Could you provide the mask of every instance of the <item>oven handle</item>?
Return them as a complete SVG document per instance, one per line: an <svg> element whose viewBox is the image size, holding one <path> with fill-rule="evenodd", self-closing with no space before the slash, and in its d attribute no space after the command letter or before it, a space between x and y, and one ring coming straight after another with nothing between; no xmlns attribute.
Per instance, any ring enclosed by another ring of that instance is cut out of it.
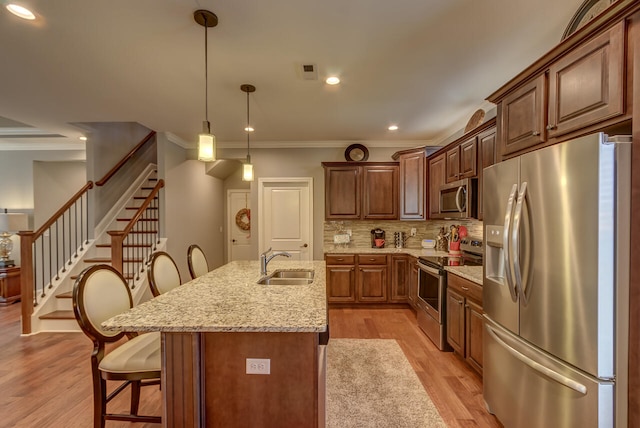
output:
<svg viewBox="0 0 640 428"><path fill-rule="evenodd" d="M435 276L440 276L440 272L436 269L418 262L418 265L420 269L429 273Z"/></svg>

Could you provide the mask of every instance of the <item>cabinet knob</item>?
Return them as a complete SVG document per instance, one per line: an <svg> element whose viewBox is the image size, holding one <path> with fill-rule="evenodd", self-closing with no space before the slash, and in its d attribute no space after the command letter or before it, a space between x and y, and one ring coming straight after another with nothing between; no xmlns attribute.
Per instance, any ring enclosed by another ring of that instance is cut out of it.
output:
<svg viewBox="0 0 640 428"><path fill-rule="evenodd" d="M540 132L538 131L534 131L530 134L532 134L532 136L539 136L540 134Z"/></svg>
<svg viewBox="0 0 640 428"><path fill-rule="evenodd" d="M547 125L546 129L548 130L552 130L557 128L557 126L555 125L548 124L550 125Z"/></svg>
<svg viewBox="0 0 640 428"><path fill-rule="evenodd" d="M469 288L464 286L461 286L462 290L467 291L469 290Z"/></svg>

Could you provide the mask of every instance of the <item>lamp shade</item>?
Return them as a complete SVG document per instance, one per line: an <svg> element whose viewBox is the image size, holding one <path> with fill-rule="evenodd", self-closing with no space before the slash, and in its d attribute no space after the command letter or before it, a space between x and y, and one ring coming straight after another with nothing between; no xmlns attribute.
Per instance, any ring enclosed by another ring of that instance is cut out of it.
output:
<svg viewBox="0 0 640 428"><path fill-rule="evenodd" d="M254 176L253 165L250 163L247 163L243 164L243 175L242 180L245 181L252 181L254 180Z"/></svg>
<svg viewBox="0 0 640 428"><path fill-rule="evenodd" d="M216 160L215 153L215 146L216 140L214 135L202 133L203 134L199 134L198 151L198 160L203 161L211 162Z"/></svg>
<svg viewBox="0 0 640 428"><path fill-rule="evenodd" d="M27 230L28 226L28 218L27 214L23 213L0 213L0 232L15 232L23 230Z"/></svg>

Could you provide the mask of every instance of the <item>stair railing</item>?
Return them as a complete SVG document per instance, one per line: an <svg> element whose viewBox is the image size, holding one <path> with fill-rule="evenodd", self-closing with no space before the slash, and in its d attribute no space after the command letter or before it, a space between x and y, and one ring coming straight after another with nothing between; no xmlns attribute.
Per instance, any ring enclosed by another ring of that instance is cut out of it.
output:
<svg viewBox="0 0 640 428"><path fill-rule="evenodd" d="M160 189L164 187L164 180L160 179L151 192L146 198L123 230L106 232L111 236L111 265L125 277L131 289L135 289L135 284L140 278L140 274L144 273L153 253L160 242Z"/></svg>
<svg viewBox="0 0 640 428"><path fill-rule="evenodd" d="M22 330L23 334L31 333L31 316L40 299L46 297L46 290L53 287L53 282L60 279L60 274L64 274L83 250L89 239L89 190L93 188L94 183L89 181L45 223L35 231L22 231L18 233L21 238L21 274Z"/></svg>

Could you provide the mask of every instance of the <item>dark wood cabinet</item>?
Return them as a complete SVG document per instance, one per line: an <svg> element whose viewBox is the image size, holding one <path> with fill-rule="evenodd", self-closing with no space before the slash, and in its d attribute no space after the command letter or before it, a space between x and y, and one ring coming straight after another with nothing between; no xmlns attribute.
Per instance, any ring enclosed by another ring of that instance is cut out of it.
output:
<svg viewBox="0 0 640 428"><path fill-rule="evenodd" d="M356 164L352 162L324 162L323 166L325 170L325 219L330 220L368 219L375 220L394 220L398 218L398 164L394 162Z"/></svg>
<svg viewBox="0 0 640 428"><path fill-rule="evenodd" d="M478 181L477 218L482 221L483 217L483 169L496 163L496 128L494 127L482 133L478 137L478 175L477 173Z"/></svg>
<svg viewBox="0 0 640 428"><path fill-rule="evenodd" d="M550 139L605 119L622 114L624 110L623 98L624 66L624 23L621 22L609 30L571 52L554 63L549 69L549 101L547 134Z"/></svg>
<svg viewBox="0 0 640 428"><path fill-rule="evenodd" d="M20 267L16 266L12 267L4 267L0 268L0 306L6 306L15 302L20 299L21 295L20 274Z"/></svg>
<svg viewBox="0 0 640 428"><path fill-rule="evenodd" d="M341 165L325 166L325 219L359 219L361 216L361 191L362 187L361 183L362 177L361 167L354 165Z"/></svg>
<svg viewBox="0 0 640 428"><path fill-rule="evenodd" d="M447 294L446 319L447 341L457 354L463 357L468 364L482 375L482 346L483 324L482 297L482 286L449 272L447 276Z"/></svg>
<svg viewBox="0 0 640 428"><path fill-rule="evenodd" d="M446 152L446 181L447 183L459 180L460 164L460 160L459 145Z"/></svg>
<svg viewBox="0 0 640 428"><path fill-rule="evenodd" d="M546 115L544 110L546 106L546 75L542 74L524 85L504 98L498 106L499 128L500 151L503 156L520 151L539 144L545 141L545 135Z"/></svg>
<svg viewBox="0 0 640 428"><path fill-rule="evenodd" d="M399 193L400 207L399 218L409 220L422 220L426 219L426 181L425 177L426 163L426 152L424 148L401 153L398 158L399 160L399 175L400 189Z"/></svg>
<svg viewBox="0 0 640 428"><path fill-rule="evenodd" d="M362 218L369 220L389 220L398 219L398 165L368 165L363 167L363 195Z"/></svg>
<svg viewBox="0 0 640 428"><path fill-rule="evenodd" d="M356 268L354 255L328 255L325 257L326 265L326 286L328 302L343 303L354 303L356 300L355 290L356 286Z"/></svg>
<svg viewBox="0 0 640 428"><path fill-rule="evenodd" d="M358 255L357 292L357 302L363 302L382 303L387 302L388 274L388 268L386 255L370 255Z"/></svg>
<svg viewBox="0 0 640 428"><path fill-rule="evenodd" d="M418 269L417 258L410 256L409 259L409 264L410 274L408 281L409 285L408 296L408 301L411 306L415 309L417 309L418 302L417 298L418 294Z"/></svg>
<svg viewBox="0 0 640 428"><path fill-rule="evenodd" d="M477 169L477 145L476 138L475 136L454 146L446 152L446 182L448 183L465 178L475 177Z"/></svg>
<svg viewBox="0 0 640 428"><path fill-rule="evenodd" d="M405 255L391 255L391 283L389 301L393 303L407 303L409 296L409 292L410 282L409 284L410 272L409 257Z"/></svg>
<svg viewBox="0 0 640 428"><path fill-rule="evenodd" d="M439 192L442 185L446 183L446 153L442 153L428 160L428 184L429 218L440 218L440 207Z"/></svg>
<svg viewBox="0 0 640 428"><path fill-rule="evenodd" d="M560 137L570 133L624 114L624 79L625 63L624 20L596 37L572 50L550 63L548 67L534 75L511 91L500 97L490 97L489 100L498 103L498 135L500 156L504 157L525 152L540 144L561 141Z"/></svg>

